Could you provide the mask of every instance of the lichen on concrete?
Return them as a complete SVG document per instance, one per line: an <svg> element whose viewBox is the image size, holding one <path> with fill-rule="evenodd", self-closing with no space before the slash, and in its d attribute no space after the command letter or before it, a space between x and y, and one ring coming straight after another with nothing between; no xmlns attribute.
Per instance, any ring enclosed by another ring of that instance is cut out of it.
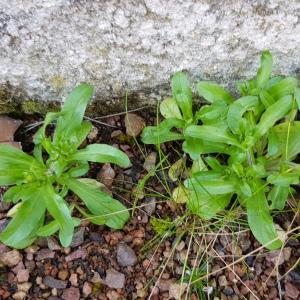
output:
<svg viewBox="0 0 300 300"><path fill-rule="evenodd" d="M33 99L37 101L56 101L61 102L74 86L81 82L91 83L96 89L95 101L99 101L98 108L108 110L123 109L125 93L129 90L134 96L130 101L136 105L152 103L164 96L172 74L179 70L186 70L193 79L209 79L218 81L226 85L234 80L254 75L261 51L267 48L271 50L274 55L275 64L274 73L299 75L300 57L299 53L300 43L300 2L296 0L227 0L223 1L211 0L128 0L124 1L82 0L1 0L0 5L0 86L4 86L8 83L14 89L18 89L23 96L20 100Z"/></svg>

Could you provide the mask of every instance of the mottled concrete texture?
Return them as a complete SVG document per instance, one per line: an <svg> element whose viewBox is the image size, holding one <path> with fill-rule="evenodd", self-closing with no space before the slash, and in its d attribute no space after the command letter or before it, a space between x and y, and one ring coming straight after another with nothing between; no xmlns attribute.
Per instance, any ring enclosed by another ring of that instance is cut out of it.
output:
<svg viewBox="0 0 300 300"><path fill-rule="evenodd" d="M300 58L300 0L226 0L222 1L216 0L109 0L0 0L0 89L4 96L3 87L8 85L9 93L20 99L34 99L46 101L61 100L73 86L83 81L93 84L97 90L95 99L103 103L103 107L115 109L118 101L123 98L126 90L134 94L139 103L152 102L166 92L171 74L178 70L187 70L194 79L212 79L226 84L240 78L252 76L256 70L261 50L268 48L273 52L275 60L275 73L291 74L299 76Z"/></svg>

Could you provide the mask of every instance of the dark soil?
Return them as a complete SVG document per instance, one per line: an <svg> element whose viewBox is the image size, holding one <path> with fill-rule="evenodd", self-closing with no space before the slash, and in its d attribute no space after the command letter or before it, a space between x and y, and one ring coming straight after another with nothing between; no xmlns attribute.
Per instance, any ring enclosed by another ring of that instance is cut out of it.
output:
<svg viewBox="0 0 300 300"><path fill-rule="evenodd" d="M154 194L164 194L165 190L158 179L153 176L146 185L154 191L140 200L133 216L122 231L111 230L103 226L96 226L85 220L77 229L71 247L61 248L56 237L45 239L39 239L37 243L23 250L13 250L0 243L0 299L47 299L51 300L108 299L219 299L300 299L300 250L299 231L295 231L282 249L272 252L262 249L246 227L239 225L233 234L229 223L222 226L212 226L205 230L202 223L192 217L188 217L174 230L174 234L166 238L158 237L156 243L150 243L157 236L150 223L151 218L169 218L170 222L183 215L184 206L175 205L161 197L154 197ZM124 124L124 116L116 116L101 120L117 128L94 124L95 128L87 143L101 142L117 146L128 154L132 162L132 166L125 170L112 165L114 173L113 180L104 182L115 198L121 201L130 209L135 201L134 192L139 179L148 173L143 167L144 158L133 138L127 136ZM35 117L25 117L23 126L15 136L15 141L21 141L24 150L28 152L32 151L32 137L34 130L25 133L25 126L39 119ZM300 225L300 218L294 213L286 213L275 217L276 222L285 231L289 226L296 227ZM6 216L9 206L0 202L0 232L6 225L8 220ZM89 176L96 178L106 170L99 164L93 164ZM148 112L138 112L148 124L154 123L154 117ZM171 153L170 160L176 160L177 155L173 148L174 144L165 146L165 151ZM140 144L141 149L145 152L146 156L156 149ZM193 284L187 285L194 265L196 269L191 281L202 278ZM181 277L184 270L187 275L181 285ZM191 232L192 224L198 228ZM212 273L209 277L205 276L206 272ZM70 194L70 202L75 199ZM243 218L242 212L238 217Z"/></svg>

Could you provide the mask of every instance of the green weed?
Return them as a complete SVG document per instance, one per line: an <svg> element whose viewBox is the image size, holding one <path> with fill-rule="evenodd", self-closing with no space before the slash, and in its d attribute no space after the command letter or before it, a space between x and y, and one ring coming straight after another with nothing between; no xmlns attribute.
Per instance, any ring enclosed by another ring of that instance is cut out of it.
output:
<svg viewBox="0 0 300 300"><path fill-rule="evenodd" d="M16 204L7 215L13 218L8 225L0 235L0 240L7 245L16 248L24 248L31 244L38 236L50 236L58 231L61 244L65 247L69 246L73 238L74 227L79 225L80 219L72 217L72 211L75 207L87 219L96 224L105 224L110 227L116 229L122 228L129 217L129 214L125 206L101 190L101 184L94 179L86 178L77 178L86 174L89 170L89 161L101 163L114 163L122 167L128 167L130 163L129 159L125 153L111 146L103 144L91 144L82 149L78 149L89 133L92 127L91 123L83 120L86 108L93 94L93 88L86 84L81 84L73 90L66 100L60 112L51 112L46 115L43 125L38 131L34 138L35 145L32 157L20 150L7 145L0 145L0 185L11 186L3 196L4 201ZM69 205L64 199L70 190L81 199L88 210L87 211L78 205ZM55 130L52 136L47 136L46 131L49 124L56 122ZM46 211L50 214L52 220L45 224Z"/></svg>

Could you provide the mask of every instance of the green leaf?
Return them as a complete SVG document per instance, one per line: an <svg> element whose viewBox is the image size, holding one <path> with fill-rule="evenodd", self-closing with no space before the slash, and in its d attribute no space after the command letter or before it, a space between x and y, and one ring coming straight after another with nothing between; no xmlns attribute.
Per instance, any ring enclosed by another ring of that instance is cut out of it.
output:
<svg viewBox="0 0 300 300"><path fill-rule="evenodd" d="M170 118L172 119L167 119L162 122L157 126L149 126L145 127L142 133L141 138L143 143L146 144L153 144L157 145L170 141L180 140L184 139L183 134L182 134L178 132L172 132L171 129L174 128L182 128L185 126L185 122L182 120L176 119Z"/></svg>
<svg viewBox="0 0 300 300"><path fill-rule="evenodd" d="M190 196L188 200L187 205L191 212L199 216L204 219L208 220L215 216L218 212L223 211L229 203L232 196L231 194L220 195L214 196L207 195L197 191L193 191Z"/></svg>
<svg viewBox="0 0 300 300"><path fill-rule="evenodd" d="M89 145L85 148L76 152L71 156L69 158L70 161L89 161L103 163L114 163L120 166L125 168L130 166L130 161L127 155L122 151L116 148L109 145L103 144L92 144L90 145Z"/></svg>
<svg viewBox="0 0 300 300"><path fill-rule="evenodd" d="M42 226L38 229L36 233L38 236L47 237L52 235L56 233L60 228L60 226L57 220L52 220L47 224ZM74 227L80 225L80 219L76 218L72 218L72 220Z"/></svg>
<svg viewBox="0 0 300 300"><path fill-rule="evenodd" d="M75 148L77 149L84 141L88 135L92 128L92 124L90 122L84 121L83 121L79 128L75 131L74 138L73 140L71 137L71 142L73 142Z"/></svg>
<svg viewBox="0 0 300 300"><path fill-rule="evenodd" d="M148 126L143 130L142 135L142 142L145 144L153 144L158 145L166 142L185 139L181 133L176 132L172 132L169 130L161 127L155 126Z"/></svg>
<svg viewBox="0 0 300 300"><path fill-rule="evenodd" d="M198 139L193 138L189 138L187 137L184 142L182 148L183 146L183 151L189 154L191 158L191 159L195 160L199 158L199 157L202 152L202 141Z"/></svg>
<svg viewBox="0 0 300 300"><path fill-rule="evenodd" d="M191 179L187 182L187 187L201 193L209 195L221 195L235 192L235 185L233 182L221 180L217 180L213 182L211 181L198 181L195 177Z"/></svg>
<svg viewBox="0 0 300 300"><path fill-rule="evenodd" d="M177 203L186 203L190 197L190 193L188 189L181 185L179 185L173 190L172 195L172 200L176 202Z"/></svg>
<svg viewBox="0 0 300 300"><path fill-rule="evenodd" d="M267 108L276 102L275 100L267 91L263 90L259 93L259 95L260 99L263 104L265 107L266 108Z"/></svg>
<svg viewBox="0 0 300 300"><path fill-rule="evenodd" d="M186 180L187 183L195 181L194 182L196 185L198 181L201 185L201 183L203 180L208 181L213 181L218 180L223 178L223 175L221 171L209 170L202 170L192 174L194 175L190 177L192 178Z"/></svg>
<svg viewBox="0 0 300 300"><path fill-rule="evenodd" d="M300 88L296 88L295 93L295 98L297 103L298 109L299 111L300 109Z"/></svg>
<svg viewBox="0 0 300 300"><path fill-rule="evenodd" d="M255 132L256 138L260 137L267 133L267 132L277 121L281 119L291 110L292 106L292 98L291 96L287 96L282 98L272 105L268 107L262 115L258 124L257 124Z"/></svg>
<svg viewBox="0 0 300 300"><path fill-rule="evenodd" d="M168 119L169 118L173 118L182 119L182 116L179 108L175 99L173 98L167 98L163 100L160 105L160 112L164 118Z"/></svg>
<svg viewBox="0 0 300 300"><path fill-rule="evenodd" d="M35 233L35 231L34 229L30 236L26 238L24 238L18 242L16 244L15 242L13 246L10 246L16 249L22 249L26 248L32 244L33 244L33 243L36 239L36 237L34 233Z"/></svg>
<svg viewBox="0 0 300 300"><path fill-rule="evenodd" d="M129 213L125 206L105 193L100 190L83 183L78 180L72 179L66 179L65 181L68 186L77 196L81 198L89 210L95 215L104 217L106 221L105 224L110 227L116 229L122 229L129 217Z"/></svg>
<svg viewBox="0 0 300 300"><path fill-rule="evenodd" d="M13 167L17 167L20 169L24 168L26 171L34 165L35 166L40 166L39 162L37 161L31 156L16 148L9 145L3 144L1 145L0 146L0 169L3 169Z"/></svg>
<svg viewBox="0 0 300 300"><path fill-rule="evenodd" d="M287 200L290 189L290 187L288 186L284 186L274 185L268 195L268 200L271 201L271 209L283 210L285 206L286 200Z"/></svg>
<svg viewBox="0 0 300 300"><path fill-rule="evenodd" d="M279 154L279 142L278 137L275 132L274 127L270 129L268 136L268 155L271 156L277 156L275 155Z"/></svg>
<svg viewBox="0 0 300 300"><path fill-rule="evenodd" d="M50 236L56 233L60 228L59 223L55 220L54 220L43 226L38 229L36 234L39 236L46 237Z"/></svg>
<svg viewBox="0 0 300 300"><path fill-rule="evenodd" d="M17 212L6 228L1 232L0 237L0 241L11 247L17 247L23 240L31 237L32 233L37 230L40 225L40 220L44 217L45 211L45 204L41 199L45 192L43 188L40 188L35 190L26 201L23 201L22 206L18 208Z"/></svg>
<svg viewBox="0 0 300 300"><path fill-rule="evenodd" d="M229 92L219 85L215 83L211 82L202 81L197 84L198 93L201 96L209 102L212 103L217 101L222 100L228 103L228 104L232 103L234 99L233 98Z"/></svg>
<svg viewBox="0 0 300 300"><path fill-rule="evenodd" d="M189 179L185 180L185 186L191 190L204 194L212 196L213 195L217 195L233 193L236 191L236 185L235 181L231 180L226 180L222 179L221 173L213 171L201 171L194 174Z"/></svg>
<svg viewBox="0 0 300 300"><path fill-rule="evenodd" d="M299 174L295 173L287 173L281 172L283 173L272 174L267 177L267 181L272 184L279 186L283 186L285 187L291 185L295 185L299 183Z"/></svg>
<svg viewBox="0 0 300 300"><path fill-rule="evenodd" d="M3 200L6 202L11 202L15 203L20 200L26 200L31 198L31 194L36 192L35 191L39 188L37 184L38 183L30 183L26 184L16 185L12 187L11 187L5 192L3 196Z"/></svg>
<svg viewBox="0 0 300 300"><path fill-rule="evenodd" d="M270 89L273 86L281 81L281 80L285 78L284 76L275 76L271 78L270 78L265 87L263 88L266 90Z"/></svg>
<svg viewBox="0 0 300 300"><path fill-rule="evenodd" d="M240 146L239 143L228 131L218 127L206 125L198 126L200 125L192 125L188 127L187 127L184 133L185 136L188 137L200 139L206 141L217 143L224 143L226 144Z"/></svg>
<svg viewBox="0 0 300 300"><path fill-rule="evenodd" d="M89 164L86 162L81 162L78 166L71 168L68 172L68 174L72 177L79 177L85 175L89 170Z"/></svg>
<svg viewBox="0 0 300 300"><path fill-rule="evenodd" d="M104 225L106 221L106 218L103 216L97 216L92 214L86 213L86 211L82 209L78 206L77 207L78 211L84 216L86 220L87 220L94 224L99 225Z"/></svg>
<svg viewBox="0 0 300 300"><path fill-rule="evenodd" d="M39 129L34 136L33 141L36 145L41 144L43 140L45 137L45 132L48 125L62 115L62 112L51 112L47 113L44 121L42 127L39 128Z"/></svg>
<svg viewBox="0 0 300 300"><path fill-rule="evenodd" d="M65 102L61 111L61 116L58 118L56 128L54 134L54 143L57 144L64 141L65 142L71 138L81 126L86 108L93 94L93 89L90 85L86 84L81 84L74 89L73 89L67 98Z"/></svg>
<svg viewBox="0 0 300 300"><path fill-rule="evenodd" d="M255 110L259 104L258 99L256 96L246 96L237 100L230 105L229 108L227 116L227 122L229 127L233 133L240 133L241 126L243 118L242 117L245 112L249 110Z"/></svg>
<svg viewBox="0 0 300 300"><path fill-rule="evenodd" d="M198 139L194 138L186 137L184 142L183 145L183 150L190 155L190 157L194 160L198 158L201 154L215 153L219 153L230 154L231 152L230 146L227 145L223 143L217 143Z"/></svg>
<svg viewBox="0 0 300 300"><path fill-rule="evenodd" d="M70 211L66 203L62 197L55 193L54 189L51 185L47 185L44 187L45 191L41 199L46 205L47 209L53 218L58 222L59 228L59 238L61 243L64 247L68 247L72 240L74 229L73 221L71 216Z"/></svg>
<svg viewBox="0 0 300 300"><path fill-rule="evenodd" d="M270 250L278 249L282 244L278 237L272 218L269 212L269 208L267 202L267 200L263 191L264 190L258 190L259 187L257 187L255 192L252 197L251 197L246 200L246 204L248 220L249 225L252 232L256 239L263 245Z"/></svg>
<svg viewBox="0 0 300 300"><path fill-rule="evenodd" d="M11 185L20 183L25 181L25 180L27 173L24 169L19 169L15 168L13 169L11 168L7 170L1 170L0 168L0 185Z"/></svg>
<svg viewBox="0 0 300 300"><path fill-rule="evenodd" d="M90 178L78 178L80 179L76 179L79 181L91 187L91 188L100 189L104 189L105 187L106 186L102 183L94 179Z"/></svg>
<svg viewBox="0 0 300 300"><path fill-rule="evenodd" d="M196 113L196 119L199 120L199 119L206 125L212 125L216 123L218 123L222 120L226 119L226 117L228 109L228 104L224 101L217 101L209 105L202 106L200 110Z"/></svg>
<svg viewBox="0 0 300 300"><path fill-rule="evenodd" d="M239 182L237 194L240 196L240 200L246 198L246 199L252 196L253 195L251 187L249 183L249 180L243 179Z"/></svg>
<svg viewBox="0 0 300 300"><path fill-rule="evenodd" d="M13 247L17 249L22 249L26 248L32 244L35 241L36 237L36 232L37 228L38 228L43 224L44 220L44 214L40 219L36 226L28 236L21 238L18 242L14 243Z"/></svg>
<svg viewBox="0 0 300 300"><path fill-rule="evenodd" d="M197 159L193 160L193 162L190 172L191 170L191 174L194 174L199 172L200 171L207 171L208 169L206 165L200 155Z"/></svg>
<svg viewBox="0 0 300 300"><path fill-rule="evenodd" d="M28 155L22 151L16 148L9 145L0 145L0 185L9 185L26 181L31 179L31 175L32 177L35 173L38 177L39 172L41 173L45 172L45 167L37 160L33 157Z"/></svg>
<svg viewBox="0 0 300 300"><path fill-rule="evenodd" d="M270 77L271 76L272 68L273 61L271 53L268 51L264 51L261 56L261 61L260 66L257 73L256 79L256 83L257 87L261 88L266 84Z"/></svg>
<svg viewBox="0 0 300 300"><path fill-rule="evenodd" d="M300 153L300 121L296 121L292 122L288 122L282 123L273 127L271 131L274 136L271 136L272 141L269 134L269 144L271 141L273 149L273 152L269 153L270 154L277 150L276 154L279 153L288 160L290 160Z"/></svg>
<svg viewBox="0 0 300 300"><path fill-rule="evenodd" d="M267 91L274 99L278 100L287 95L292 95L297 87L297 79L296 79L292 77L287 77L270 87Z"/></svg>
<svg viewBox="0 0 300 300"><path fill-rule="evenodd" d="M173 75L171 80L172 92L173 96L181 110L182 113L185 120L189 120L193 117L192 106L192 91L190 87L190 83L187 77L184 73L180 72L178 72Z"/></svg>

